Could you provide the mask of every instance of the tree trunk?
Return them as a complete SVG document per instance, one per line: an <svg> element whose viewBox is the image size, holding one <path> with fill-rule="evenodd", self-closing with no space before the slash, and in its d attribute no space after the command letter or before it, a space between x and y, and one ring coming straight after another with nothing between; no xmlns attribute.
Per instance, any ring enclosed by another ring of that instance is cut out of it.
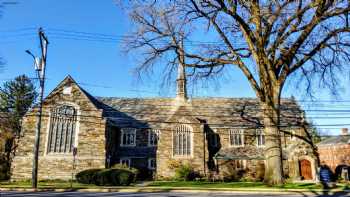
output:
<svg viewBox="0 0 350 197"><path fill-rule="evenodd" d="M264 128L266 141L265 148L265 157L266 161L264 182L269 185L276 185L284 183L283 168L282 154L281 145L281 140L279 127L280 121L280 101L279 90L275 90L272 95L265 99L265 102L262 103L263 112Z"/></svg>

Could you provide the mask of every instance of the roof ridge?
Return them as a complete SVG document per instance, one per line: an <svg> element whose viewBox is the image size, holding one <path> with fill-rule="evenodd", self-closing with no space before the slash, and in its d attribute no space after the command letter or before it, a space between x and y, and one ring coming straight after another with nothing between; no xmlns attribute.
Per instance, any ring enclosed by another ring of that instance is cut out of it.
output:
<svg viewBox="0 0 350 197"><path fill-rule="evenodd" d="M174 97L135 97L117 96L92 96L98 99L136 99L140 100L153 99L177 99ZM204 99L202 100L210 99L235 100L258 100L258 98L250 97L213 97L207 96L209 97L193 97L188 100L197 100ZM291 98L281 98L282 101L295 101Z"/></svg>

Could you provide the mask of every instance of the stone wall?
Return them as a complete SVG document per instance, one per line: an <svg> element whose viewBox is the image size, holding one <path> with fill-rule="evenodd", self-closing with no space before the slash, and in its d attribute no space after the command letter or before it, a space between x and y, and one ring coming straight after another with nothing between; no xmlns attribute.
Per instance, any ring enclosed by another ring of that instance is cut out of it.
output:
<svg viewBox="0 0 350 197"><path fill-rule="evenodd" d="M47 153L49 119L50 115L50 110L60 104L68 104L72 105L78 109L78 125L76 130L78 143L74 145L79 149L76 158L76 172L90 168L101 168L105 167L105 132L106 122L102 117L102 111L96 108L88 97L70 78L66 78L45 100L43 107L43 113L42 126L40 138L39 159L39 166L38 175L39 179L71 179L73 159L72 153ZM12 164L12 180L27 179L31 179L34 141L37 117L36 116L36 108L25 116L23 120L22 131L22 136L18 143L18 147L16 151L16 155ZM71 86L71 91L63 93L63 89Z"/></svg>
<svg viewBox="0 0 350 197"><path fill-rule="evenodd" d="M174 114L166 121L167 123L162 124L161 138L158 144L157 155L157 168L156 177L159 179L169 179L175 175L175 169L171 167L173 162L177 162L183 164L189 164L193 167L195 171L204 176L206 175L208 171L207 167L208 157L208 149L206 140L206 136L204 130L204 125L197 120L191 117L191 110L187 109L186 105L178 107L175 103L174 108ZM176 127L181 124L186 124L192 128L192 152L191 156L185 157L173 156L173 133Z"/></svg>
<svg viewBox="0 0 350 197"><path fill-rule="evenodd" d="M290 132L301 137L305 135L304 131L300 129L290 129L289 127L288 132L281 135L282 148L284 156L283 165L284 169L283 169L285 177L289 177L295 179L300 179L299 168L299 161L301 157L307 156L307 159L311 162L312 166L313 176L314 180L316 180L315 170L317 167L316 158L313 154L312 148L304 141L297 137L291 135L287 133ZM242 159L245 163L245 169L235 170L235 160L218 160L217 162L219 175L223 178L224 174L226 174L229 172L239 174L238 178L246 178L256 180L261 178L261 165L265 165L265 160L246 160ZM219 136L219 148L230 148L234 154L235 151L235 147L230 147L229 136L229 128L213 128ZM264 149L264 147L257 147L256 135L255 134L255 129L244 129L244 145L246 146L250 145L254 146L258 149Z"/></svg>
<svg viewBox="0 0 350 197"><path fill-rule="evenodd" d="M219 170L218 177L215 178L218 179L229 181L237 181L241 180L250 181L259 181L263 180L265 169L265 161L263 160L244 160L244 167L242 168L237 168L237 163L233 160L218 160L217 162Z"/></svg>
<svg viewBox="0 0 350 197"><path fill-rule="evenodd" d="M162 130L161 140L158 145L157 154L157 177L160 179L167 179L173 177L175 172L175 169L171 167L173 162L179 162L183 164L190 164L194 169L196 171L203 175L207 174L207 168L206 164L208 159L208 153L205 141L205 137L202 126L198 124L196 125L192 124L193 131L192 134L192 155L188 157L183 157L173 156L172 134L174 126L169 125Z"/></svg>
<svg viewBox="0 0 350 197"><path fill-rule="evenodd" d="M132 167L147 168L148 158L156 158L157 165L156 176L160 179L168 179L174 176L175 169L170 167L172 163L190 163L196 171L205 177L209 172L208 163L212 162L216 151L209 151L208 129L216 133L219 137L219 149L230 148L229 133L229 127L210 128L213 123L221 125L240 120L231 118L235 112L227 111L220 112L216 107L225 106L229 109L235 106L235 102L227 100L214 100L202 103L197 100L197 105L214 105L209 109L204 108L207 115L201 118L193 102L170 100L165 106L165 98L159 104L152 100L147 100L149 106L158 106L157 110L153 108L146 109L135 107L137 109L133 115L133 124L122 126L110 119L108 123L103 117L103 112L96 104L96 100L77 85L69 76L45 99L40 142L39 179L67 179L71 178L73 159L72 153L62 154L54 154L46 152L48 137L50 110L58 105L66 103L75 106L79 112L78 117L77 142L78 153L76 163L76 172L90 168L103 168L106 164L106 155L110 165L120 162L120 158L130 158ZM22 134L12 167L13 179L31 179L32 161L32 153L34 144L36 116L36 108L26 115L23 121L23 127ZM192 155L187 157L173 156L173 132L176 127L182 124L189 125L192 129ZM120 147L120 128L136 128L136 147ZM148 128L160 130L160 139L156 148L148 146ZM259 178L257 166L261 166L261 161L246 161L247 176ZM245 130L244 139L245 145L257 146L255 129ZM298 138L292 138L288 133L282 135L282 145L285 151L290 146L298 142ZM152 112L154 117L143 117L142 112L148 110ZM294 133L302 135L302 131L297 129ZM137 102L131 102L130 105L137 105ZM144 125L142 128L134 125ZM147 119L156 117L161 119ZM231 117L220 120L224 117ZM290 171L285 168L285 172Z"/></svg>

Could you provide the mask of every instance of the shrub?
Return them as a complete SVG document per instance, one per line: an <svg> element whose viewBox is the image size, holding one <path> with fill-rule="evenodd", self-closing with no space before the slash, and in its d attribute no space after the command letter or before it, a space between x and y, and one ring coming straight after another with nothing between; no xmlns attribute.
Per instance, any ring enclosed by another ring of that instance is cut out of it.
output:
<svg viewBox="0 0 350 197"><path fill-rule="evenodd" d="M259 182L260 181L264 180L265 170L265 165L262 163L261 163L257 165L256 174L256 178Z"/></svg>
<svg viewBox="0 0 350 197"><path fill-rule="evenodd" d="M76 176L76 178L79 183L90 184L101 185L99 186L106 185L129 185L134 182L135 182L135 175L132 171L124 169L116 169L112 168L110 169L90 169L79 172Z"/></svg>
<svg viewBox="0 0 350 197"><path fill-rule="evenodd" d="M127 169L125 170L132 169L130 167L124 164L123 164L117 163L119 164L115 164L110 168L117 169Z"/></svg>
<svg viewBox="0 0 350 197"><path fill-rule="evenodd" d="M144 181L145 180L152 180L154 177L154 171L150 170L147 168L142 168L138 170L137 179L138 180Z"/></svg>
<svg viewBox="0 0 350 197"><path fill-rule="evenodd" d="M180 165L180 167L176 168L175 171L175 179L180 180L187 181L191 181L195 179L195 178L199 176L198 173L196 173L191 165L187 164L182 164L184 165Z"/></svg>
<svg viewBox="0 0 350 197"><path fill-rule="evenodd" d="M140 174L140 171L138 169L130 167L124 164L116 164L112 166L111 169L117 169L124 170L132 172L135 176L133 181L134 183L139 176Z"/></svg>
<svg viewBox="0 0 350 197"><path fill-rule="evenodd" d="M180 161L173 159L171 159L167 161L168 168L171 169L176 169L181 167L181 165L182 165Z"/></svg>
<svg viewBox="0 0 350 197"><path fill-rule="evenodd" d="M0 180L8 180L10 177L10 171L9 164L4 157L0 156Z"/></svg>
<svg viewBox="0 0 350 197"><path fill-rule="evenodd" d="M114 165L110 168L115 169L121 169L129 171L135 174L136 176L139 172L139 170L135 168L133 168L123 164L116 164Z"/></svg>
<svg viewBox="0 0 350 197"><path fill-rule="evenodd" d="M130 173L132 172L126 171L120 171L119 175L117 177L119 181L119 185L130 185L130 183L134 182L135 178L134 174Z"/></svg>
<svg viewBox="0 0 350 197"><path fill-rule="evenodd" d="M111 170L107 169L103 169L98 171L97 171L95 175L94 177L93 175L93 183L96 185L102 186L105 185L112 185L111 180Z"/></svg>
<svg viewBox="0 0 350 197"><path fill-rule="evenodd" d="M239 180L239 177L237 172L232 164L233 163L227 163L221 166L221 172L222 180L226 182L236 181Z"/></svg>
<svg viewBox="0 0 350 197"><path fill-rule="evenodd" d="M76 180L80 183L89 184L93 184L94 182L95 177L97 172L98 172L102 169L87 169L89 170L85 170L80 172L76 174Z"/></svg>
<svg viewBox="0 0 350 197"><path fill-rule="evenodd" d="M122 170L111 170L110 173L110 181L112 185L120 185L120 181L119 177L120 173Z"/></svg>

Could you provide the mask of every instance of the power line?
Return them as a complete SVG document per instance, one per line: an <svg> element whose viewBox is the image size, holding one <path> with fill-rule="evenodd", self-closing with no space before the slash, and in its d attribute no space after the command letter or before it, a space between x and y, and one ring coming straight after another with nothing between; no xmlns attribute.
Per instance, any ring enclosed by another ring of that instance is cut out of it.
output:
<svg viewBox="0 0 350 197"><path fill-rule="evenodd" d="M123 41L133 36L123 35L116 35L100 33L95 33L80 31L69 30L53 28L48 28L47 30L47 34L54 36L49 38L64 39L79 40L88 41L92 41L109 43L113 43ZM206 41L201 41L197 40L199 41L189 41L184 44L187 46L210 45L215 45L222 44L222 42L218 42L212 41L214 42ZM0 31L0 33L13 33L34 30L31 28L23 28L23 29ZM17 37L34 35L34 32L33 33L11 34L7 36L11 37ZM168 42L164 40L155 40L157 41L152 41L153 44L167 44ZM240 43L235 43L238 44Z"/></svg>
<svg viewBox="0 0 350 197"><path fill-rule="evenodd" d="M148 117L152 115L156 115L163 116L164 119L164 117L173 115L174 114L148 113L142 113L134 112L136 113L120 112L116 112L122 114L121 116L116 116L104 115L100 116L92 115L77 114L73 116L80 117L93 118L102 119L107 118L121 120L132 121L139 122L137 121L146 122L167 123L178 123L180 122L172 121L158 121L150 120L147 118L143 118L133 117L132 114L136 114L136 115L144 117ZM350 123L342 123L340 124L313 124L312 126L330 127L331 126L350 126ZM177 115L175 113L175 116L187 117L191 117L195 116L200 117L223 117L223 115L218 116L198 115L181 114ZM302 126L303 124L299 122L291 123L283 123L283 121L280 121L282 122L280 126L286 127L287 126ZM219 125L224 125L229 126L234 124L216 123L214 124ZM51 114L46 113L42 115L49 118ZM238 124L245 124L240 121L234 119L233 122L238 121L237 125ZM254 122L246 121L246 123L255 124L259 124ZM28 114L25 116L35 116L35 114ZM81 110L84 111L91 111L89 110ZM90 110L92 111L96 111L97 113L97 110ZM131 116L129 117L122 117L124 116ZM295 117L289 117L292 118L297 118ZM237 118L238 117L234 117L232 118ZM260 124L263 125L263 123ZM233 116L228 116L231 117ZM282 119L283 120L283 116Z"/></svg>
<svg viewBox="0 0 350 197"><path fill-rule="evenodd" d="M216 99L221 100L215 97L211 98L209 97L203 98L199 97L193 99L196 104L186 106L186 108L197 109L205 109L228 110L232 110L230 112L254 112L273 111L268 109L262 109L258 103L252 103L252 101L245 103L239 100L245 98L224 98L220 101L231 100L232 107L220 106L220 104L216 104L211 106L206 106L200 105L201 103L211 99L215 101ZM103 104L108 105L108 100L116 99L116 103L120 102L120 105L124 105L130 102L134 102L136 106L160 107L158 108L165 107L172 107L174 106L171 102L176 99L170 97L164 98L160 97L154 98L132 98L116 97L118 98L112 97L97 97L96 99ZM286 101L286 103L282 104L280 110L282 114L290 112L291 113L300 112L298 113L305 112L324 112L330 115L335 115L332 113L342 114L346 114L350 113L350 109L302 109L297 105L292 102ZM157 101L161 102L161 100L169 100L163 102L168 102L169 104L140 103L137 102L143 102L147 101L151 102L153 101ZM117 106L108 106L117 110L119 109L133 109L133 107L129 107L125 108ZM288 105L293 105L289 107ZM234 102L237 101L237 103Z"/></svg>
<svg viewBox="0 0 350 197"><path fill-rule="evenodd" d="M28 31L28 30L32 31L36 31L38 29L35 27L24 27L26 28L11 29L0 29L0 33L8 33L17 32Z"/></svg>

